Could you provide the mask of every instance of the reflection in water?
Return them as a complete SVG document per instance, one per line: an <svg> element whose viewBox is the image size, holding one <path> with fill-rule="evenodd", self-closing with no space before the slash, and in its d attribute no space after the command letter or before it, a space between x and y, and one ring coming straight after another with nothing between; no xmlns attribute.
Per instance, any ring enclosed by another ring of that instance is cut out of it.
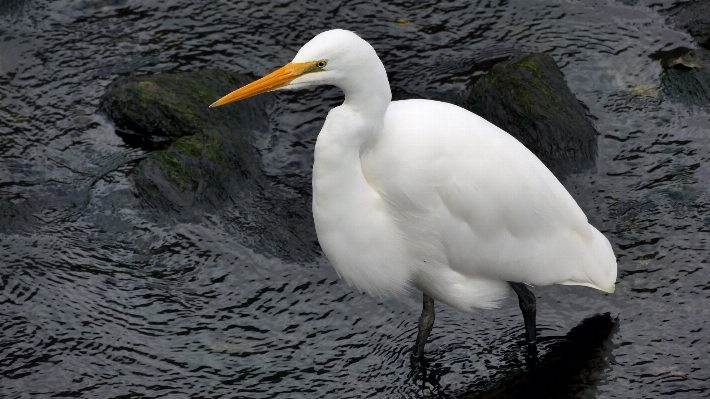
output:
<svg viewBox="0 0 710 399"><path fill-rule="evenodd" d="M460 393L447 393L441 382L441 377L447 373L441 364L431 364L425 360L421 362L412 362L412 376L419 385L420 392L424 398L528 398L533 399L578 397L584 393L594 392L595 387L604 377L605 372L614 360L612 353L614 345L610 338L619 328L619 320L611 318L608 313L587 318L561 338L547 338L543 344L547 353L537 360L528 360L527 365L512 364L502 377L479 382Z"/></svg>
<svg viewBox="0 0 710 399"><path fill-rule="evenodd" d="M594 389L613 359L612 350L614 346L610 339L614 331L618 331L619 325L618 319L612 319L609 314L592 316L584 320L563 338L550 341L546 345L548 352L535 364L516 374L497 382L498 387L484 392L477 396L483 398L563 398L576 397L582 392L588 389Z"/></svg>

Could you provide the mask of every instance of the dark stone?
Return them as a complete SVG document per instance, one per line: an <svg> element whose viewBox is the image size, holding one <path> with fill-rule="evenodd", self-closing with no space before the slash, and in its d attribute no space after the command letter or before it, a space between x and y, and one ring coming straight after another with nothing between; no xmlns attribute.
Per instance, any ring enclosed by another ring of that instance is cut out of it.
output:
<svg viewBox="0 0 710 399"><path fill-rule="evenodd" d="M208 106L218 98L233 89L251 81L248 77L231 74L225 71L215 69L210 71L170 74L158 74L146 76L130 76L117 79L108 88L99 105L99 111L105 114L115 123L118 132L128 143L172 140L201 131L206 126L217 126L223 129L229 127L242 127L245 118L250 119L254 111L262 113L257 119L263 120L262 101L249 103L255 108L248 112L238 112L234 109L216 109L211 112L206 111ZM246 106L242 105L239 110Z"/></svg>
<svg viewBox="0 0 710 399"><path fill-rule="evenodd" d="M424 97L414 93L409 92L403 89L396 87L391 88L392 97L391 101L397 101L413 99L423 99Z"/></svg>
<svg viewBox="0 0 710 399"><path fill-rule="evenodd" d="M207 108L211 103L240 86L249 83L252 79L219 70L120 78L110 86L100 105L100 109L134 142L144 138L143 144L155 142L157 136L170 145L166 149L152 152L138 164L132 175L139 198L153 216L190 220L205 214L219 213L229 219L229 225L247 244L261 251L287 258L300 260L312 258L317 249L309 198L281 189L273 189L273 184L260 167L260 157L253 145L253 136L268 131L268 117L265 111L267 96L257 97L213 109Z"/></svg>
<svg viewBox="0 0 710 399"><path fill-rule="evenodd" d="M680 103L704 107L710 106L710 51L701 48L695 49L679 48L656 55L665 69L661 80L661 88L664 98Z"/></svg>
<svg viewBox="0 0 710 399"><path fill-rule="evenodd" d="M429 77L444 76L466 77L469 86L499 63L515 58L519 58L528 54L516 49L501 45L494 45L481 48L472 53L463 53L457 58L452 58L430 65L428 73ZM429 80L428 84L417 87L407 86L408 78L398 79L397 73L389 71L388 76L391 87L392 101L396 101L412 99L426 99L450 103L464 107L464 100L460 88L447 88L435 79Z"/></svg>
<svg viewBox="0 0 710 399"><path fill-rule="evenodd" d="M552 57L546 54L532 54L527 56L506 61L495 65L488 74L476 78L468 87L468 94L464 107L486 119L515 137L540 158L542 162L560 177L570 171L579 170L593 166L597 150L596 139L598 134L587 117L585 107L576 99L567 86L563 76Z"/></svg>
<svg viewBox="0 0 710 399"><path fill-rule="evenodd" d="M23 11L28 3L31 3L27 0L2 0L0 3L0 16L3 16L19 14Z"/></svg>
<svg viewBox="0 0 710 399"><path fill-rule="evenodd" d="M679 28L686 30L689 34L695 38L700 45L710 49L710 0L699 0L681 4L667 21Z"/></svg>

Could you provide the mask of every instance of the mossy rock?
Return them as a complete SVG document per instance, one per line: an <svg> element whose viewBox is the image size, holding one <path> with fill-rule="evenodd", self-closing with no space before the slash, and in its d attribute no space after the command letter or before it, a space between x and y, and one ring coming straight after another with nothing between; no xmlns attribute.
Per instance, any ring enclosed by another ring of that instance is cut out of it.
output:
<svg viewBox="0 0 710 399"><path fill-rule="evenodd" d="M261 159L252 144L252 136L268 129L264 99L255 99L213 109L208 108L211 103L238 87L251 82L250 78L217 69L195 72L122 77L112 83L101 100L99 110L109 117L130 143L137 144L137 137L144 137L146 142L164 140L170 144L168 148L150 154L147 159L139 164L134 174L138 190L147 201L160 198L161 204L172 204L169 208L195 206L208 210L220 208L224 198L232 197L254 185L263 184L264 177L259 164ZM218 192L210 193L227 182L227 187Z"/></svg>
<svg viewBox="0 0 710 399"><path fill-rule="evenodd" d="M706 48L710 49L710 0L695 0L697 1L686 2L681 4L673 11L673 15L668 20L668 22L686 31L697 40L698 44Z"/></svg>
<svg viewBox="0 0 710 399"><path fill-rule="evenodd" d="M596 140L598 134L587 117L584 106L574 97L565 82L562 74L551 56L544 54L532 54L524 57L501 62L493 67L488 74L479 77L468 86L468 94L464 106L471 111L481 116L514 136L541 159L548 167L559 176L571 171L576 171L593 166L597 148Z"/></svg>
<svg viewBox="0 0 710 399"><path fill-rule="evenodd" d="M268 133L268 116L265 110L269 96L257 97L216 108L207 108L211 103L240 86L252 82L251 78L217 70L120 78L110 86L99 107L134 144L140 136L146 138L143 144L164 139L168 146L161 150L152 152L136 166L132 176L139 198L154 217L183 220L198 220L202 215L220 213L230 219L225 227L242 238L244 242L259 251L289 259L311 259L318 252L309 198L290 195L282 190L268 190L272 183L262 170L260 157L253 143L254 136Z"/></svg>
<svg viewBox="0 0 710 399"><path fill-rule="evenodd" d="M208 105L237 87L252 81L247 77L216 69L206 71L171 74L158 74L143 76L132 76L120 78L111 84L100 101L99 110L115 123L118 133L125 138L137 140L142 137L147 141L173 140L188 135L192 135L210 128L225 129L242 126L251 122L252 113L242 111L247 105L236 107L208 110ZM258 101L249 103L259 108L264 103Z"/></svg>
<svg viewBox="0 0 710 399"><path fill-rule="evenodd" d="M679 48L658 55L664 70L661 81L661 88L664 99L679 103L703 107L710 107L710 50Z"/></svg>

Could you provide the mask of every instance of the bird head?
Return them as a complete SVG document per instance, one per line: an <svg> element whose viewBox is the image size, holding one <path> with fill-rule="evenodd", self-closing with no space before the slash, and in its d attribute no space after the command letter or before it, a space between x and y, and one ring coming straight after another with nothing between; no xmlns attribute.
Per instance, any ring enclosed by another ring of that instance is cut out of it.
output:
<svg viewBox="0 0 710 399"><path fill-rule="evenodd" d="M375 60L381 66L374 49L364 40L351 31L337 29L324 32L316 36L302 47L292 61L279 69L250 84L236 90L221 98L210 106L210 108L237 101L266 92L285 89L296 89L318 85L335 85L345 89L348 85L348 81L355 79L362 81L361 73L368 70L366 64Z"/></svg>

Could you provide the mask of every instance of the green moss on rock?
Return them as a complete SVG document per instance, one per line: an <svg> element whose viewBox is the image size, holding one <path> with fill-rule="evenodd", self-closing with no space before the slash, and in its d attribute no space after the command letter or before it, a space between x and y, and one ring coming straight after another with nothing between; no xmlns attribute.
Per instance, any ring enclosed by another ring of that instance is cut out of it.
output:
<svg viewBox="0 0 710 399"><path fill-rule="evenodd" d="M669 52L669 57L660 59L665 69L661 79L661 89L664 98L674 102L703 107L710 107L710 50L699 49L678 49L682 51Z"/></svg>
<svg viewBox="0 0 710 399"><path fill-rule="evenodd" d="M570 170L582 169L593 165L596 152L596 131L586 116L585 109L569 90L560 71L552 58L546 54L532 54L524 57L503 62L494 66L489 73L479 78L469 85L465 107L488 120L517 138L534 153L551 169L558 174L563 174Z"/></svg>
<svg viewBox="0 0 710 399"><path fill-rule="evenodd" d="M263 99L254 99L214 109L208 108L209 104L238 87L250 82L250 78L215 69L197 72L124 77L112 83L100 103L100 110L114 122L120 135L132 139L143 138L143 142L155 140L171 143L169 148L153 153L137 167L135 175L138 189L146 200L154 199L161 204L191 204L212 209L252 185L259 184L264 178L259 166L259 157L251 143L252 132L265 130L267 121ZM203 187L202 197L188 198L184 196L197 195L197 187Z"/></svg>
<svg viewBox="0 0 710 399"><path fill-rule="evenodd" d="M198 133L207 127L235 126L234 118L240 125L240 118L227 110L213 110L207 113L207 107L217 99L247 80L220 70L173 74L160 74L144 76L120 78L110 86L98 109L108 116L116 125L120 134L147 137L155 136L173 139Z"/></svg>
<svg viewBox="0 0 710 399"><path fill-rule="evenodd" d="M304 196L284 197L284 193L273 193L264 189L270 185L260 166L260 157L252 143L254 136L266 132L268 128L268 119L265 109L269 96L262 96L212 109L208 108L211 103L240 86L252 82L251 78L215 69L197 72L124 77L113 82L101 101L100 110L115 123L117 132L128 142L151 148L147 143L159 143L163 149L151 153L137 165L132 176L141 201L150 211L151 215L192 220L206 213L224 212L238 216L230 218L228 224L235 229L234 233L257 250L293 259L309 259L318 251L310 210L311 198Z"/></svg>
<svg viewBox="0 0 710 399"><path fill-rule="evenodd" d="M199 177L194 169L189 164L184 162L171 150L158 151L154 156L158 163L163 174L182 191L194 191L194 187L197 187Z"/></svg>
<svg viewBox="0 0 710 399"><path fill-rule="evenodd" d="M528 59L526 59L515 64L516 67L524 67L529 69L534 73L537 78L541 78L542 76L542 72L538 65L535 64L533 60L528 57Z"/></svg>
<svg viewBox="0 0 710 399"><path fill-rule="evenodd" d="M219 141L214 138L209 138L203 135L195 135L183 137L175 141L172 146L175 150L186 156L193 157L204 157L209 160L218 163L223 164L228 161L227 155L220 145Z"/></svg>

